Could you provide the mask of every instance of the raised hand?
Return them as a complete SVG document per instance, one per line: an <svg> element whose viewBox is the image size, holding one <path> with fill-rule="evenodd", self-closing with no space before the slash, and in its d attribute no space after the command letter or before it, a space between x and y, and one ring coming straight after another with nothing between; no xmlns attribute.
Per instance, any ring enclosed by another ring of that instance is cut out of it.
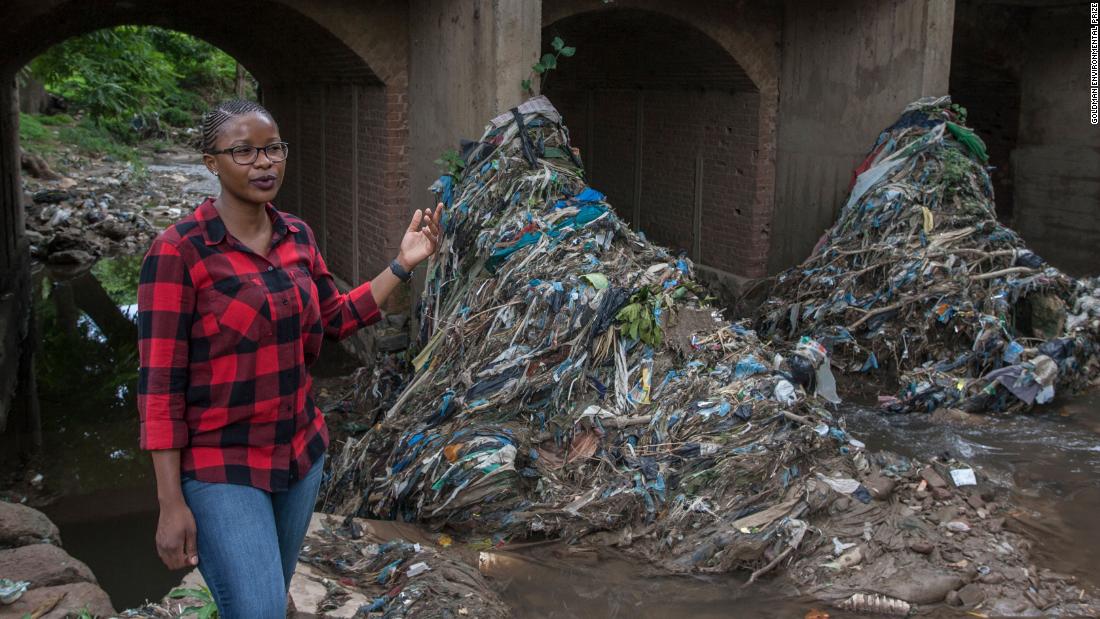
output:
<svg viewBox="0 0 1100 619"><path fill-rule="evenodd" d="M439 249L441 234L440 219L444 204L439 203L434 211L430 208L425 211L416 210L402 240L397 258L402 267L411 272L419 263L431 256Z"/></svg>

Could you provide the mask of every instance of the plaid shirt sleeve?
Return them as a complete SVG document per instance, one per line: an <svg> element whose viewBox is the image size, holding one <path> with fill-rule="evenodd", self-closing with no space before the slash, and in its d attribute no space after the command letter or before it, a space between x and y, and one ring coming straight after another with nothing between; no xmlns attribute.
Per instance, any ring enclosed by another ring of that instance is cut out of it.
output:
<svg viewBox="0 0 1100 619"><path fill-rule="evenodd" d="M317 288L322 322L325 334L330 339L341 340L351 335L361 328L377 322L381 319L381 312L374 299L369 280L346 294L340 293L315 243L313 243L313 278Z"/></svg>
<svg viewBox="0 0 1100 619"><path fill-rule="evenodd" d="M141 269L138 290L138 314L140 367L137 403L140 415L140 448L148 450L178 449L188 446L189 432L185 418L189 360L189 334L195 303L195 293L188 267L176 246L159 237L147 253Z"/></svg>

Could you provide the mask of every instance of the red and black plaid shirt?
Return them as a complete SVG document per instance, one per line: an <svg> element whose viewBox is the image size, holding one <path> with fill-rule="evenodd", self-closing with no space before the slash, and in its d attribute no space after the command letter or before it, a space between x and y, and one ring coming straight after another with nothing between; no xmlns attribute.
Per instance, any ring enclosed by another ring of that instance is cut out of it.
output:
<svg viewBox="0 0 1100 619"><path fill-rule="evenodd" d="M269 256L258 255L229 235L211 199L206 200L191 214L158 235L143 262L138 292L140 361L138 400L141 423L140 447L148 450L181 449L181 475L202 481L237 483L271 491L283 490L307 470L328 446L328 432L322 415L313 404L308 368L318 357L323 335L338 340L381 318L368 282L345 295L340 293L318 250L311 229L299 219L266 206L274 227Z"/></svg>

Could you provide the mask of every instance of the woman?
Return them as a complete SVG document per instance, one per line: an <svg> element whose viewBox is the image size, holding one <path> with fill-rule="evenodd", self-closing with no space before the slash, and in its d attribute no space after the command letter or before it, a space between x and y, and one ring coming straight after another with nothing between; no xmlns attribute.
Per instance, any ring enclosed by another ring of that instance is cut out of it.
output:
<svg viewBox="0 0 1100 619"><path fill-rule="evenodd" d="M142 449L151 450L161 511L155 540L158 553L170 570L198 565L223 617L285 618L287 591L318 491L329 434L311 397L308 367L316 360L323 336L340 339L380 319L379 305L438 246L440 209L415 212L393 263L375 278L344 295L338 291L306 223L271 206L284 176L288 150L270 113L256 103L237 100L218 105L202 119L203 164L220 180L221 192L158 236L144 260L139 284L139 404Z"/></svg>

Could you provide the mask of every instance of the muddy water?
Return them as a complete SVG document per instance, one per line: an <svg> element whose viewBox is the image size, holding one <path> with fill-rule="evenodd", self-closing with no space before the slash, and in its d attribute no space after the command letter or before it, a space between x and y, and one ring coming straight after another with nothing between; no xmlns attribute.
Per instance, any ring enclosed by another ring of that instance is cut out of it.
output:
<svg viewBox="0 0 1100 619"><path fill-rule="evenodd" d="M137 362L133 319L139 257L101 261L91 272L76 276L41 271L36 274L37 374L43 447L29 449L26 437L3 436L3 467L26 480L41 472L44 481L33 493L60 529L67 551L90 565L118 608L133 607L148 598L160 598L182 575L166 571L151 546L156 523L155 489L147 456L138 450L134 392ZM973 463L1013 490L1033 525L1039 564L1076 574L1100 587L1100 572L1094 559L1100 551L1100 392L1058 401L1045 415L978 419L984 423L961 425L935 423L926 415L887 417L855 407L844 410L850 429L873 449L884 448L925 459L944 452ZM565 556L554 546L537 546L496 556L490 571L517 617L648 618L676 616L707 617L801 617L816 604L795 598L772 582L742 590L737 576L675 577L655 575L638 563L608 555L599 559ZM338 346L328 346L315 374L334 376L354 366Z"/></svg>
<svg viewBox="0 0 1100 619"><path fill-rule="evenodd" d="M1036 543L1033 550L1037 564L1077 576L1100 587L1100 506L1100 391L1093 391L1072 397L1060 398L1041 414L1010 417L975 417L968 422L960 424L933 423L928 415L885 416L863 409L848 410L846 417L850 428L872 448L879 447L926 459L946 452L979 468L1011 490L1018 506L1023 510Z"/></svg>

